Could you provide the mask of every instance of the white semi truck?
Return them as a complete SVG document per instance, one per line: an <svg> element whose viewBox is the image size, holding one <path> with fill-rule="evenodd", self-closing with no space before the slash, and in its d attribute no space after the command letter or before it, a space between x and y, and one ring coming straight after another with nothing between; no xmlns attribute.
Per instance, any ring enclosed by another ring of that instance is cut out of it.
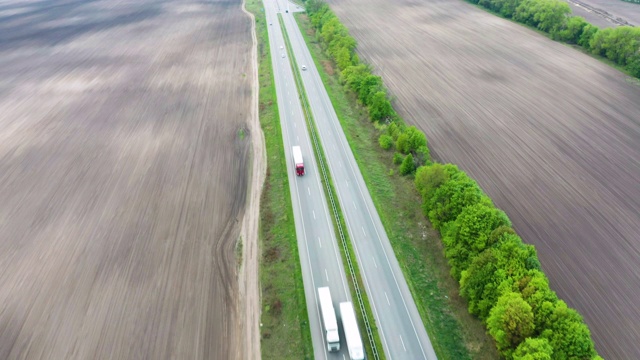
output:
<svg viewBox="0 0 640 360"><path fill-rule="evenodd" d="M339 304L345 336L349 354L351 360L364 360L364 350L354 310L351 302L343 302Z"/></svg>
<svg viewBox="0 0 640 360"><path fill-rule="evenodd" d="M324 328L328 351L340 351L340 341L336 316L331 297L329 287L318 288L318 293Z"/></svg>

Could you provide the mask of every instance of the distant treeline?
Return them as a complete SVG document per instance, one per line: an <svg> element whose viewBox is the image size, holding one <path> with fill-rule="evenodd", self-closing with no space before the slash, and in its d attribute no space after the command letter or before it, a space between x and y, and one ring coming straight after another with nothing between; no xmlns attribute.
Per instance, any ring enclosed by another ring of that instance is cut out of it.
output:
<svg viewBox="0 0 640 360"><path fill-rule="evenodd" d="M622 0L624 1L632 3L640 4L640 0Z"/></svg>
<svg viewBox="0 0 640 360"><path fill-rule="evenodd" d="M634 76L640 78L640 28L628 26L601 29L587 22L584 18L577 16L571 16L571 10L568 4L561 0L468 0L468 1L482 6L506 17L537 28L550 34L553 39L580 46L594 54L603 56L624 67Z"/></svg>
<svg viewBox="0 0 640 360"><path fill-rule="evenodd" d="M381 77L372 74L370 67L362 63L355 52L356 42L325 3L317 0L308 0L306 4L311 23L317 29L316 36L338 68L341 81L368 110L371 119L380 131L379 143L382 148L395 151L394 161L403 175L414 176L415 185L422 198L422 207L425 215L442 235L446 257L451 267L451 275L460 283L460 293L468 302L468 310L483 321L502 355L508 359L530 360L557 359L601 359L596 353L589 329L578 312L570 308L550 289L548 279L541 269L535 248L524 243L511 226L511 222L505 213L496 207L475 181L455 165L432 163L425 133L412 126L407 126L392 107ZM561 28L564 37L579 38L584 31L578 36L568 25ZM554 29L547 17L534 16L537 24L543 23L543 28ZM604 32L593 31L589 39L599 39ZM539 1L545 4L561 5L555 0ZM523 5L512 1L514 9ZM531 4L538 1L524 0Z"/></svg>

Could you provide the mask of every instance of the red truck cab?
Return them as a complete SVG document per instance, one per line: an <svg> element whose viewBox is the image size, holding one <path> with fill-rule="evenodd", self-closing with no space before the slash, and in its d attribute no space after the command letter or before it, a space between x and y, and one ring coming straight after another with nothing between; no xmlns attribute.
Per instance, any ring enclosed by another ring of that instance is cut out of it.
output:
<svg viewBox="0 0 640 360"><path fill-rule="evenodd" d="M296 174L298 176L303 176L305 173L304 165L301 150L299 146L293 146L292 148L293 160L294 165Z"/></svg>

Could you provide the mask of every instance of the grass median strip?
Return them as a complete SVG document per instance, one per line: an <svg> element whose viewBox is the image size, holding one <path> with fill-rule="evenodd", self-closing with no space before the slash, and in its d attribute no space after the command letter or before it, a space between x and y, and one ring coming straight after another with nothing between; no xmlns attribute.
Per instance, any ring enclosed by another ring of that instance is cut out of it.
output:
<svg viewBox="0 0 640 360"><path fill-rule="evenodd" d="M481 322L469 315L466 302L458 294L458 285L451 277L440 239L437 234L424 219L420 206L421 202L411 179L399 176L392 164L393 154L382 149L378 144L378 133L371 124L365 109L357 103L355 96L346 92L333 68L333 64L314 37L315 32L304 13L296 17L315 62L333 105L392 245L438 357L442 359L496 359L498 355Z"/></svg>
<svg viewBox="0 0 640 360"><path fill-rule="evenodd" d="M283 32L288 53L290 57L290 62L296 81L299 97L302 103L310 134L317 149L314 153L317 161L321 166L321 170L326 177L321 179L326 198L331 200L335 212L332 220L336 233L342 235L340 250L344 267L351 273L348 281L352 297L356 299L353 307L362 309L357 313L359 325L364 342L366 352L375 359L385 359L381 342L366 293L356 289L364 289L363 284L356 261L355 253L347 232L343 214L337 198L333 196L336 192L329 170L325 168L326 158L321 144L317 139L317 131L313 117L309 109L309 102L301 79L296 66L295 56L291 48L290 40L283 23L281 15L279 13L279 23ZM367 334L366 328L368 324L371 333ZM358 301L358 294L362 300L362 305ZM369 334L369 342L365 341Z"/></svg>
<svg viewBox="0 0 640 360"><path fill-rule="evenodd" d="M261 351L263 359L313 359L313 351L310 332L293 215L282 135L279 118L267 31L267 25L262 2L258 0L247 0L246 8L255 15L258 43L259 77L260 90L259 95L259 113L261 125L265 136L267 155L267 172L261 201L260 220L261 261L260 268L260 275L262 306L261 323Z"/></svg>

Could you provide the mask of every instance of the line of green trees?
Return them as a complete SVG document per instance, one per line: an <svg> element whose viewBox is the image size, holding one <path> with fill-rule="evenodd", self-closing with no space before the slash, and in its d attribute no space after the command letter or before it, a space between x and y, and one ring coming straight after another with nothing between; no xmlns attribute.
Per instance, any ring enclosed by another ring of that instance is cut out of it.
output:
<svg viewBox="0 0 640 360"><path fill-rule="evenodd" d="M452 275L460 284L460 293L468 302L468 310L484 322L498 349L504 358L520 360L569 359L601 359L596 353L589 329L578 312L570 308L550 289L548 279L541 269L535 248L524 243L512 228L510 220L504 212L498 209L473 179L455 165L431 162L426 135L414 126L407 126L392 107L381 77L374 75L368 65L362 63L355 52L356 42L325 3L317 0L308 0L306 4L311 23L317 29L316 36L338 68L342 83L357 96L359 102L367 108L371 119L380 131L379 144L384 150L395 151L394 160L401 174L414 177L415 185L422 198L422 207L425 215L441 234Z"/></svg>
<svg viewBox="0 0 640 360"><path fill-rule="evenodd" d="M468 0L469 2L480 5L503 16L534 27L550 34L553 39L571 44L577 44L591 53L605 57L619 65L623 66L633 76L640 78L640 28L628 26L601 29L587 22L584 18L577 16L571 16L572 12L568 4L561 0Z"/></svg>

